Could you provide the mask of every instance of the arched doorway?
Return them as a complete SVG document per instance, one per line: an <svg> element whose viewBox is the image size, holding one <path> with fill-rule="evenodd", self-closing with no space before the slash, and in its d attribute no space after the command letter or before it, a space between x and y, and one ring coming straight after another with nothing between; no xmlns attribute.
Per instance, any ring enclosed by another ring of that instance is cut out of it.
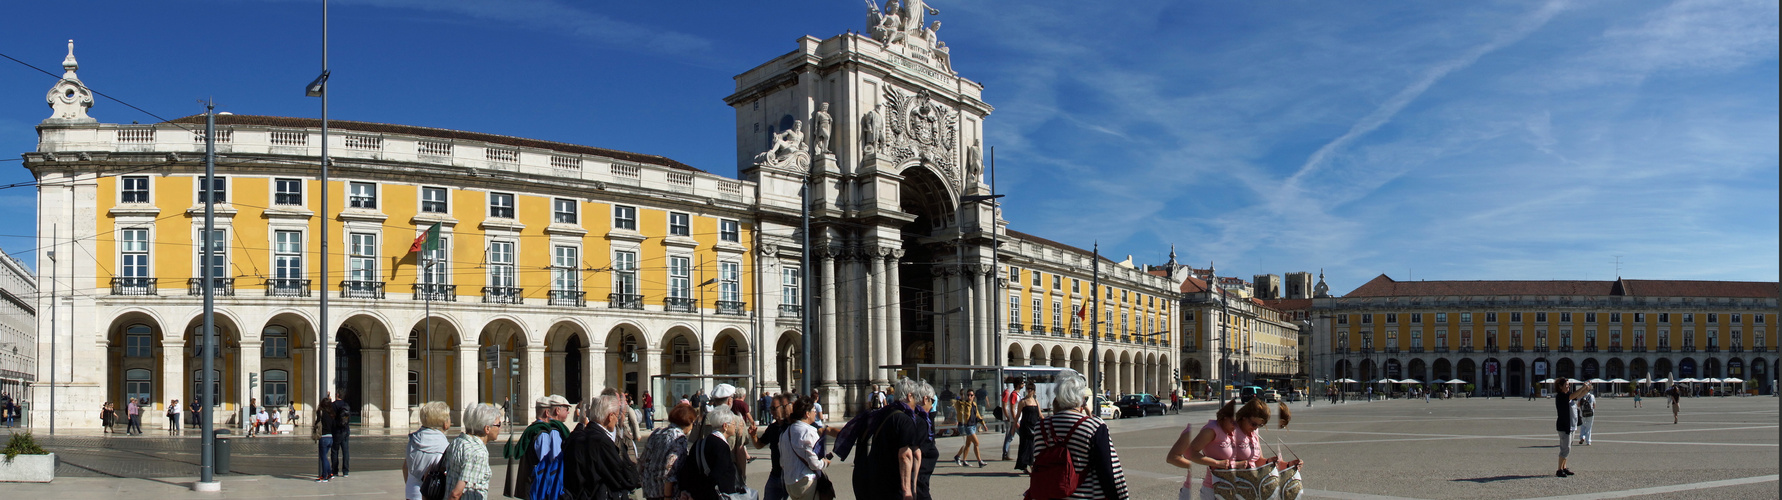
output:
<svg viewBox="0 0 1782 500"><path fill-rule="evenodd" d="M746 362L749 357L749 350L744 336L739 331L732 329L727 329L719 333L713 347L713 375L750 375L750 368ZM745 379L725 381L746 389L748 385Z"/></svg>
<svg viewBox="0 0 1782 500"><path fill-rule="evenodd" d="M562 381L564 386L563 392L567 400L578 402L584 401L587 396L583 392L585 377L583 370L584 356L584 346L580 335L570 336L563 351L562 366L564 374Z"/></svg>
<svg viewBox="0 0 1782 500"><path fill-rule="evenodd" d="M1586 380L1601 378L1601 373L1599 364L1596 359L1591 358L1583 361L1580 366L1580 378Z"/></svg>
<svg viewBox="0 0 1782 500"><path fill-rule="evenodd" d="M1667 358L1658 358L1653 364L1653 368L1652 373L1655 378L1681 378L1680 374L1674 373L1677 371L1670 360Z"/></svg>
<svg viewBox="0 0 1782 500"><path fill-rule="evenodd" d="M1049 355L1049 360L1050 366L1062 368L1068 368L1070 361L1069 357L1061 346L1053 346Z"/></svg>
<svg viewBox="0 0 1782 500"><path fill-rule="evenodd" d="M1433 365L1433 378L1445 381L1454 378L1453 373L1453 367L1450 361L1444 358L1438 358Z"/></svg>
<svg viewBox="0 0 1782 500"><path fill-rule="evenodd" d="M781 334L776 344L776 374L780 383L779 388L780 392L790 392L800 387L802 374L800 349L802 348L801 337L798 332L789 330Z"/></svg>
<svg viewBox="0 0 1782 500"><path fill-rule="evenodd" d="M1574 361L1569 358L1560 358L1556 364L1555 374L1553 378L1564 377L1568 379L1573 379L1577 378L1576 373L1576 367Z"/></svg>
<svg viewBox="0 0 1782 500"><path fill-rule="evenodd" d="M1756 382L1761 394L1769 394L1773 392L1774 388L1771 383L1770 364L1762 358L1753 358L1750 362L1750 376L1748 379Z"/></svg>
<svg viewBox="0 0 1782 500"><path fill-rule="evenodd" d="M1684 378L1696 378L1698 375L1697 370L1698 366L1696 362L1693 358L1683 358L1677 365L1678 376Z"/></svg>
<svg viewBox="0 0 1782 500"><path fill-rule="evenodd" d="M1032 349L1030 357L1026 360L1027 365L1032 366L1048 366L1052 362L1047 357L1047 352L1041 345L1035 344Z"/></svg>
<svg viewBox="0 0 1782 500"><path fill-rule="evenodd" d="M1464 358L1457 363L1456 373L1452 377L1464 380L1469 384L1473 384L1479 387L1483 387L1482 380L1476 370L1477 365L1472 359ZM1462 387L1456 389L1465 390Z"/></svg>
<svg viewBox="0 0 1782 500"><path fill-rule="evenodd" d="M212 384L215 399L212 403L215 421L220 426L224 425L237 407L246 401L240 397L244 381L234 380L240 373L242 356L240 331L229 317L218 313L213 320L216 333L216 345L213 363L213 373L217 378ZM192 319L185 330L183 359L185 382L183 389L184 395L166 397L179 397L183 406L199 400L202 386L199 382L203 372L203 317ZM194 420L188 417L185 423L194 424Z"/></svg>
<svg viewBox="0 0 1782 500"><path fill-rule="evenodd" d="M1025 349L1017 343L1011 343L1008 347L1006 355L1006 366L1025 366L1028 364L1024 357Z"/></svg>
<svg viewBox="0 0 1782 500"><path fill-rule="evenodd" d="M1421 382L1426 383L1430 381L1426 363L1421 359L1414 359L1409 362L1408 378L1419 380Z"/></svg>
<svg viewBox="0 0 1782 500"><path fill-rule="evenodd" d="M114 404L114 408L124 408L130 399L148 402L165 402L173 397L165 394L180 394L185 390L178 387L164 388L160 386L165 376L164 365L181 366L170 360L163 360L165 353L163 347L164 333L153 317L143 313L132 312L123 314L113 319L107 335L107 379L109 391L106 397ZM161 412L145 412L144 422L158 421ZM176 383L184 377L176 372L173 376Z"/></svg>
<svg viewBox="0 0 1782 500"><path fill-rule="evenodd" d="M459 394L452 381L459 376L459 347L462 337L455 321L437 315L430 320L424 319L411 327L408 336L408 355L409 405L416 406L431 401L445 402L456 411L465 408L469 402L473 402L475 394ZM419 422L419 412L412 412L410 417L417 426ZM453 422L458 423L463 412L453 411Z"/></svg>
<svg viewBox="0 0 1782 500"><path fill-rule="evenodd" d="M507 403L510 419L525 418L531 405L531 398L527 397L527 379L529 370L526 353L531 346L526 334L528 329L513 319L501 318L490 321L481 328L478 338L478 352L477 375L479 400L496 404Z"/></svg>
<svg viewBox="0 0 1782 500"><path fill-rule="evenodd" d="M1649 369L1646 361L1642 358L1634 358L1628 362L1627 374L1625 378L1631 379L1646 378L1653 377L1652 370Z"/></svg>
<svg viewBox="0 0 1782 500"><path fill-rule="evenodd" d="M699 343L690 329L678 327L670 330L661 343L660 365L664 374L673 375L700 374ZM674 379L670 378L663 390L669 395L679 396L684 394L691 397L697 390L705 387L704 381L691 379ZM661 387L656 380L647 380L651 388Z"/></svg>
<svg viewBox="0 0 1782 500"><path fill-rule="evenodd" d="M953 233L958 226L957 213L958 197L941 178L924 166L910 166L903 169L898 194L899 210L916 217L901 227L901 247L906 255L898 261L898 270L902 352L921 355L920 359L904 358L903 363L979 364L970 358L972 350L963 311L971 309L965 302L969 293L981 291L970 273L959 273L960 250L952 246L960 241L956 237L942 235ZM964 252L968 261L976 256L975 247ZM995 352L993 348L983 353L992 360ZM839 232L853 233L859 230L850 228Z"/></svg>
<svg viewBox="0 0 1782 500"><path fill-rule="evenodd" d="M1629 377L1623 362L1618 358L1611 358L1605 365L1606 378L1612 379Z"/></svg>
<svg viewBox="0 0 1782 500"><path fill-rule="evenodd" d="M1079 373L1087 376L1087 367L1085 354L1080 347L1073 347L1070 356L1070 367Z"/></svg>
<svg viewBox="0 0 1782 500"><path fill-rule="evenodd" d="M363 343L358 333L351 328L341 327L336 334L333 364L334 376L334 386L331 392L335 400L347 402L351 408L360 408L365 399L359 390L363 385ZM356 411L350 417L352 424L362 423L363 411Z"/></svg>
<svg viewBox="0 0 1782 500"><path fill-rule="evenodd" d="M1720 364L1717 358L1710 357L1704 359L1701 366L1702 378L1722 378L1720 374Z"/></svg>

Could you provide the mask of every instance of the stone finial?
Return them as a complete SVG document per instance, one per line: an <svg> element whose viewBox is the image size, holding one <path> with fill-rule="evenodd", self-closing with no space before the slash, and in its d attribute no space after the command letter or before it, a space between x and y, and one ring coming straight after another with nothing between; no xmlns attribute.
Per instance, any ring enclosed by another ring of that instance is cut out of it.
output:
<svg viewBox="0 0 1782 500"><path fill-rule="evenodd" d="M78 63L73 53L73 40L69 40L69 53L63 63L65 74L52 88L46 97L46 101L52 109L52 116L45 120L46 122L79 123L92 123L98 121L87 115L87 111L94 103L92 92L82 84L77 75Z"/></svg>

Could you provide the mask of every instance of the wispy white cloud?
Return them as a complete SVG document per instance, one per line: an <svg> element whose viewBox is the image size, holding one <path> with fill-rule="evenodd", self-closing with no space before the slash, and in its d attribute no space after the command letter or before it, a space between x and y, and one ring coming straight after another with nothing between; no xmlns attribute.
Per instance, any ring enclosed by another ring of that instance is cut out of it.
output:
<svg viewBox="0 0 1782 500"><path fill-rule="evenodd" d="M355 5L446 14L475 20L508 23L538 31L585 39L606 46L628 48L703 60L715 46L710 39L657 26L650 26L619 20L567 2L552 0L331 0L334 4Z"/></svg>

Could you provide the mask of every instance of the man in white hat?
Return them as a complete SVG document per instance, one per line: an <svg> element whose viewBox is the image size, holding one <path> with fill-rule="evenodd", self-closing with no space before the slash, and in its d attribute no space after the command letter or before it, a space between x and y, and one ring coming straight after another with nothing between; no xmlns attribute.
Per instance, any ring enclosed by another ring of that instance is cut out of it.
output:
<svg viewBox="0 0 1782 500"><path fill-rule="evenodd" d="M569 416L572 406L562 395L551 395L535 400L536 419L524 432L517 446L511 445L503 452L511 465L518 461L518 474L509 474L517 479L506 493L508 497L534 500L556 500L565 494L562 470L564 456L562 452L564 440L572 433L564 422Z"/></svg>

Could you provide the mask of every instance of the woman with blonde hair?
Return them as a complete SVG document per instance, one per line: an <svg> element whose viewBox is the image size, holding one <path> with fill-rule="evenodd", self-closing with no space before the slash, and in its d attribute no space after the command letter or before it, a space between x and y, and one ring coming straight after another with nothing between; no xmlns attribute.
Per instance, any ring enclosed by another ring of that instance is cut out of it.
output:
<svg viewBox="0 0 1782 500"><path fill-rule="evenodd" d="M420 488L422 479L428 470L442 458L448 446L448 439L445 434L450 425L450 408L446 403L439 401L430 401L420 407L418 413L422 428L410 434L404 463L405 479L405 498L409 500L423 500Z"/></svg>

